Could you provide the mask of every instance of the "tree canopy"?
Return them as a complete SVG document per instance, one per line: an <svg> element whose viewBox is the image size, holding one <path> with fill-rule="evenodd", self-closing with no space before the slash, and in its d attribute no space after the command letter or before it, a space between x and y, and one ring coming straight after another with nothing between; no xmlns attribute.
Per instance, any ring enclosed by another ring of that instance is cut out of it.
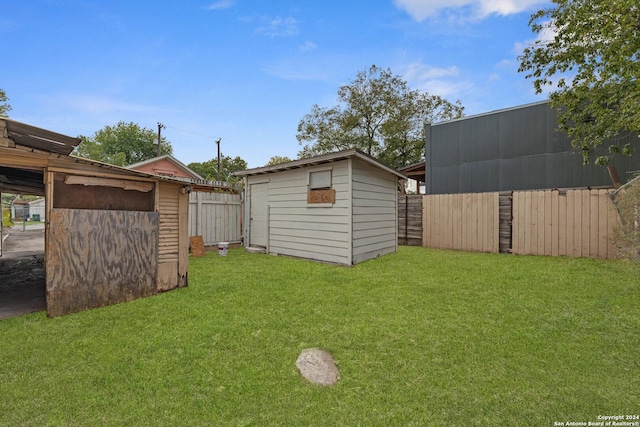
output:
<svg viewBox="0 0 640 427"><path fill-rule="evenodd" d="M640 128L640 7L637 0L553 0L553 7L541 10L532 15L529 24L532 30L538 37L532 46L526 48L520 58L520 71L527 73L526 77L531 78L536 92L541 93L548 87L553 88L550 97L554 108L558 109L559 126L570 135L573 145L582 151L585 163L591 161L591 150L610 140L609 155L598 156L595 160L599 164L606 164L616 152L631 156ZM623 143L616 142L619 137Z"/></svg>
<svg viewBox="0 0 640 427"><path fill-rule="evenodd" d="M290 162L293 160L286 156L281 156L275 155L277 156L272 156L269 160L265 165L266 166L271 166L280 164Z"/></svg>
<svg viewBox="0 0 640 427"><path fill-rule="evenodd" d="M0 116L7 116L7 113L13 108L6 102L10 99L7 96L5 91L1 88L0 89Z"/></svg>
<svg viewBox="0 0 640 427"><path fill-rule="evenodd" d="M235 181L235 177L233 176L233 172L244 170L248 168L247 162L238 156L234 158L222 155L220 161L220 178L226 181L231 182ZM217 178L218 158L216 157L208 161L189 163L187 166L204 178L210 180L216 180Z"/></svg>
<svg viewBox="0 0 640 427"><path fill-rule="evenodd" d="M155 157L158 153L158 147L154 142L157 138L157 131L142 127L132 122L126 123L122 121L113 126L106 126L90 137L80 136L82 141L74 151L75 155L119 166L126 166ZM161 146L161 154L172 154L173 150L169 141L162 137Z"/></svg>
<svg viewBox="0 0 640 427"><path fill-rule="evenodd" d="M390 166L396 168L420 161L424 158L424 143L423 130L425 122L434 122L462 117L464 108L459 101L452 103L441 97L409 88L408 83L389 69L384 69L373 65L367 70L358 72L355 79L348 84L340 87L338 91L338 105L327 109L314 104L310 112L299 121L296 137L301 145L305 144L298 157L307 157L352 148L357 148Z"/></svg>

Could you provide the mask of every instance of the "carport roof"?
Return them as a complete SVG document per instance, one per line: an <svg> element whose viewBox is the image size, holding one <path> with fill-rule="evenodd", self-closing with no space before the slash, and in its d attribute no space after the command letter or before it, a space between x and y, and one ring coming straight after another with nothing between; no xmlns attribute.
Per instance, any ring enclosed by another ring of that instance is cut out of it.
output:
<svg viewBox="0 0 640 427"><path fill-rule="evenodd" d="M0 134L0 146L11 146L10 139L13 143L27 147L59 154L69 155L77 145L81 142L80 138L71 137L6 118L0 119L0 130L3 134Z"/></svg>
<svg viewBox="0 0 640 427"><path fill-rule="evenodd" d="M49 153L50 158L60 161L88 165L92 167L112 170L119 174L149 178L154 178L165 181L186 185L190 185L194 188L205 191L210 191L218 186L200 182L186 181L182 179L161 176L133 170L89 159L77 157L69 154L81 142L81 138L75 138L26 124L4 117L0 117L0 149L25 149L29 152L44 154ZM0 159L0 191L39 195L44 195L43 172L33 167L24 167L2 164Z"/></svg>

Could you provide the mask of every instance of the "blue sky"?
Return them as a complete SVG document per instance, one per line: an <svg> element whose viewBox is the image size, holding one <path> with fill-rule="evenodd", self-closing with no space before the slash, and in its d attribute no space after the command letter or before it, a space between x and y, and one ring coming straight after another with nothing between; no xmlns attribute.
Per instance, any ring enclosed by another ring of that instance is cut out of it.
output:
<svg viewBox="0 0 640 427"><path fill-rule="evenodd" d="M132 122L156 130L158 121L164 124L163 134L172 144L175 156L184 163L205 161L216 157L216 140L220 137L223 155L240 156L252 167L262 166L274 155L296 157L300 147L295 137L298 122L314 105L335 106L338 88L375 63L403 77L410 86L453 101L460 100L467 116L542 100L546 97L534 93L531 82L518 72L517 56L535 38L528 26L529 15L550 3L536 0L303 0L185 0L181 1L95 0L4 0L0 20L3 65L0 69L0 88L5 90L13 108L9 115L13 119L72 136L88 135L119 121Z"/></svg>

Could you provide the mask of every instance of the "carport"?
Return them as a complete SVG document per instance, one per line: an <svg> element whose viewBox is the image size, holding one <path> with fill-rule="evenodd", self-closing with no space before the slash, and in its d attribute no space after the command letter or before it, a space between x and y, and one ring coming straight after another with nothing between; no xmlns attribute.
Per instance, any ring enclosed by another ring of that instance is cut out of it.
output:
<svg viewBox="0 0 640 427"><path fill-rule="evenodd" d="M151 175L69 155L81 140L8 119L2 118L0 122L0 192L6 192L44 196L46 208L44 259L46 312L51 317L130 300L187 285L188 257L188 194L191 188L186 182ZM10 283L6 277L0 277L0 285Z"/></svg>

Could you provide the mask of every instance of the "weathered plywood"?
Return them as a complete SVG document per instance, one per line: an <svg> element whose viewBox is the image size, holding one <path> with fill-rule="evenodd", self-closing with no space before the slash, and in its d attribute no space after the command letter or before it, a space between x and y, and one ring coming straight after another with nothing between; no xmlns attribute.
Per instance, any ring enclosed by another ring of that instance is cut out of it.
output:
<svg viewBox="0 0 640 427"><path fill-rule="evenodd" d="M310 204L321 203L334 204L336 201L336 191L331 189L329 190L309 190L307 193L307 203Z"/></svg>
<svg viewBox="0 0 640 427"><path fill-rule="evenodd" d="M155 188L154 183L134 181L125 179L117 179L69 175L64 178L64 183L68 185L98 186L120 188L126 190L131 190L143 192L150 192Z"/></svg>
<svg viewBox="0 0 640 427"><path fill-rule="evenodd" d="M157 289L158 292L162 292L174 289L178 286L178 262L166 262L158 264Z"/></svg>
<svg viewBox="0 0 640 427"><path fill-rule="evenodd" d="M190 243L192 256L196 257L200 257L205 255L205 251L204 244L202 237L203 236L191 236L190 239Z"/></svg>
<svg viewBox="0 0 640 427"><path fill-rule="evenodd" d="M156 293L158 233L158 214L153 212L139 212L69 209L52 209L49 215L49 228L46 254L47 314L52 317L126 301Z"/></svg>

